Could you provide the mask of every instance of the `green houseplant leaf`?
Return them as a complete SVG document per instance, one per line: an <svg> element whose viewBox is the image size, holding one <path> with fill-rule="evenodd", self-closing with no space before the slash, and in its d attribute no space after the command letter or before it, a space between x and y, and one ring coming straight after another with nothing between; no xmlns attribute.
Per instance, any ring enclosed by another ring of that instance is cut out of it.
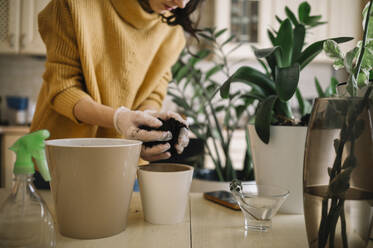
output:
<svg viewBox="0 0 373 248"><path fill-rule="evenodd" d="M267 144L269 143L270 131L270 126L272 119L272 111L276 101L279 97L275 95L271 95L268 97L258 105L255 122L255 128L258 135L263 142Z"/></svg>
<svg viewBox="0 0 373 248"><path fill-rule="evenodd" d="M276 89L279 99L283 101L288 101L294 94L298 86L300 69L299 64L295 64L293 65L288 67L280 68L276 67Z"/></svg>
<svg viewBox="0 0 373 248"><path fill-rule="evenodd" d="M301 71L305 66L306 66L322 51L323 47L323 45L326 40L322 40L314 43L307 47L301 54L296 61L296 62L300 64ZM338 43L343 43L349 41L353 39L352 37L339 37L338 38L334 38L330 39L333 40Z"/></svg>
<svg viewBox="0 0 373 248"><path fill-rule="evenodd" d="M229 96L229 92L231 83L236 82L241 82L249 85L255 88L259 92L266 94L271 94L275 93L275 83L263 73L251 67L245 66L240 68L225 82L220 89L220 93L221 97L226 98Z"/></svg>
<svg viewBox="0 0 373 248"><path fill-rule="evenodd" d="M276 43L281 49L281 56L278 60L277 63L279 67L287 67L291 65L292 58L293 54L293 48L294 36L292 27L291 23L289 19L287 19L281 23L279 31L276 39Z"/></svg>

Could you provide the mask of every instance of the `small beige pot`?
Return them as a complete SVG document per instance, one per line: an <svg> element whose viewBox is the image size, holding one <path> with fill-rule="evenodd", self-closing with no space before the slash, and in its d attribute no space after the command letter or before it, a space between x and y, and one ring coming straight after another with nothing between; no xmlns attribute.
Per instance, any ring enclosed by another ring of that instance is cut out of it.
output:
<svg viewBox="0 0 373 248"><path fill-rule="evenodd" d="M182 222L184 220L187 203L189 198L189 194L193 173L193 167L180 164L174 164L160 163L139 167L137 172L143 209L144 213L144 217L146 221L155 224L174 224Z"/></svg>
<svg viewBox="0 0 373 248"><path fill-rule="evenodd" d="M52 179L51 186L56 212L58 226L61 234L69 237L85 239L104 238L121 232L126 229L127 218L141 147L141 142L121 139L110 139L86 138L84 139L63 139L46 141L46 154Z"/></svg>

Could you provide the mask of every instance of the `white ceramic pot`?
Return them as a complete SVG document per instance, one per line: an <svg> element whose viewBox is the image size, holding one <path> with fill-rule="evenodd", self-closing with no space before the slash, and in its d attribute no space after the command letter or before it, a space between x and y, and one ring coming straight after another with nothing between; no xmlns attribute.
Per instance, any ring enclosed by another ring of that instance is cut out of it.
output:
<svg viewBox="0 0 373 248"><path fill-rule="evenodd" d="M141 200L144 213L144 220L153 224L174 224L182 222L184 220L187 203L189 198L189 194L193 173L193 167L181 164L163 163L156 163L145 166L140 166L137 172L140 190Z"/></svg>
<svg viewBox="0 0 373 248"><path fill-rule="evenodd" d="M270 140L268 145L261 141L256 132L254 125L249 125L249 131L252 155L253 159L255 176L256 182L259 184L277 185L286 188L291 192L288 198L281 207L280 212L284 213L299 214L303 214L303 184L302 179L305 144L307 129L307 127L297 126L271 126L270 131Z"/></svg>
<svg viewBox="0 0 373 248"><path fill-rule="evenodd" d="M63 139L46 141L46 153L51 176L51 187L56 211L57 223L60 231L63 235L75 238L92 239L110 236L121 232L126 228L127 218L141 147L141 142L132 140L116 139L86 138L82 139Z"/></svg>

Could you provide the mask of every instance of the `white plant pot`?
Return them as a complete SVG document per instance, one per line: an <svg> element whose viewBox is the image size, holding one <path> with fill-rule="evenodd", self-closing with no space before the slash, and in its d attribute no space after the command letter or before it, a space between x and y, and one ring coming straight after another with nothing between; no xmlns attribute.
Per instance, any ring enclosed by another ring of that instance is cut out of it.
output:
<svg viewBox="0 0 373 248"><path fill-rule="evenodd" d="M287 188L291 193L280 209L280 213L303 214L303 187L302 180L304 153L307 127L297 126L271 126L270 131L270 140L268 145L261 141L256 132L254 125L249 125L249 131L252 156L253 158L255 177L257 184L264 184L275 185Z"/></svg>

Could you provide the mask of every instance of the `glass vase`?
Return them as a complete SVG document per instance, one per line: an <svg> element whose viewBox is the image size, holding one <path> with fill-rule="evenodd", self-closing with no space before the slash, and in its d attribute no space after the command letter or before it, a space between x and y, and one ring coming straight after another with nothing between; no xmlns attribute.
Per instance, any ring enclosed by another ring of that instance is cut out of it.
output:
<svg viewBox="0 0 373 248"><path fill-rule="evenodd" d="M373 143L371 111L369 111L367 101L357 97L348 98L316 98L312 112L307 133L304 163L303 183L304 201L304 211L309 247L351 247L366 247L372 231L373 199Z"/></svg>

